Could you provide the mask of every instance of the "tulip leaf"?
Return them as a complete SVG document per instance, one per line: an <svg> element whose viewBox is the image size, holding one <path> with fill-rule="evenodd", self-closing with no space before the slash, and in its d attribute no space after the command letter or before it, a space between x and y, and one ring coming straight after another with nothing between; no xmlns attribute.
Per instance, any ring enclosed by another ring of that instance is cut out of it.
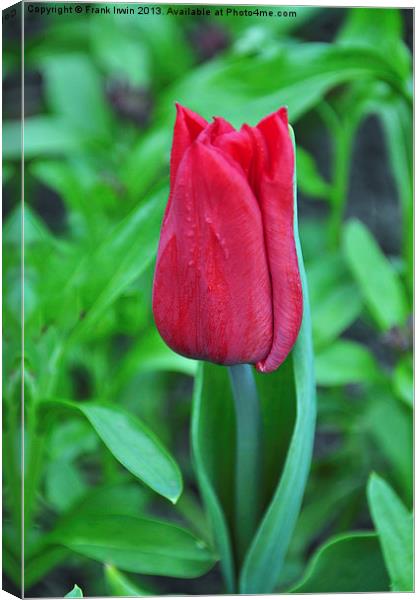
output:
<svg viewBox="0 0 420 600"><path fill-rule="evenodd" d="M394 66L398 71L402 79L410 77L410 55L408 49L402 40L403 22L401 11L397 9L391 9L384 11L379 8L355 8L347 12L347 18L344 27L341 28L337 40L342 44L355 44L361 47L365 46L374 48L383 52L385 56L392 56L394 60ZM380 19L381 26L379 31L377 25L378 19Z"/></svg>
<svg viewBox="0 0 420 600"><path fill-rule="evenodd" d="M290 591L294 593L321 593L374 592L389 591L389 579L381 553L377 535L365 532L339 535L330 539L317 550L310 563L301 581L296 584Z"/></svg>
<svg viewBox="0 0 420 600"><path fill-rule="evenodd" d="M388 144L390 160L399 194L402 211L402 244L406 261L405 274L410 293L412 293L413 277L413 250L414 244L413 240L414 232L413 220L414 216L413 209L413 142L412 138L413 122L412 107L406 105L399 95L393 93L387 101L378 101L374 107L382 121Z"/></svg>
<svg viewBox="0 0 420 600"><path fill-rule="evenodd" d="M308 547L314 547L315 543L321 539L325 531L329 530L339 519L341 514L345 514L356 498L360 496L360 485L353 476L343 473L344 469L340 469L340 475L335 478L333 486L330 482L317 480L306 493L304 505L300 514L289 551L290 555L304 555ZM323 406L326 395L318 393L319 406Z"/></svg>
<svg viewBox="0 0 420 600"><path fill-rule="evenodd" d="M148 590L141 588L127 577L127 576L112 565L105 565L104 573L106 582L111 596L124 597L135 597L152 596L156 594Z"/></svg>
<svg viewBox="0 0 420 600"><path fill-rule="evenodd" d="M297 170L299 179L298 184L299 188L307 195L315 199L329 200L331 190L331 186L323 178L319 173L314 158L307 151L298 146L296 159L297 161Z"/></svg>
<svg viewBox="0 0 420 600"><path fill-rule="evenodd" d="M328 226L326 218L312 217L306 217L300 224L301 239L302 249L305 257L310 257L311 261L307 261L306 268L311 267L314 262L318 259L322 262L328 254L329 250L328 237ZM311 283L309 280L309 288L311 291Z"/></svg>
<svg viewBox="0 0 420 600"><path fill-rule="evenodd" d="M413 397L414 393L413 380L413 359L412 355L407 355L400 360L395 369L393 377L393 387L395 392L400 399L405 402L408 406L413 407Z"/></svg>
<svg viewBox="0 0 420 600"><path fill-rule="evenodd" d="M128 359L121 361L121 366L116 375L117 380L128 381L130 377L142 372L159 371L172 371L182 373L193 376L197 369L197 361L183 357L170 349L163 341L155 327L152 327L140 337L131 350Z"/></svg>
<svg viewBox="0 0 420 600"><path fill-rule="evenodd" d="M125 515L135 517L144 509L150 495L146 487L133 482L107 485L96 487L79 502L60 518L59 525L70 529L75 522L89 520L91 515L100 516L114 515L117 509L119 515ZM41 548L25 563L25 585L28 589L44 577L52 568L66 560L68 555L72 554L69 549L57 544L45 546L41 544Z"/></svg>
<svg viewBox="0 0 420 600"><path fill-rule="evenodd" d="M122 182L126 186L127 192L132 198L139 198L145 193L156 180L158 180L163 172L167 171L169 163L168 132L165 128L153 129L150 133L142 135L137 143L126 158L125 164L121 165L122 169ZM137 176L141 168L141 177Z"/></svg>
<svg viewBox="0 0 420 600"><path fill-rule="evenodd" d="M154 86L158 83L175 80L179 78L181 74L190 68L193 63L193 54L191 46L187 42L182 30L175 21L177 19L160 17L158 18L151 16L146 18L135 19L133 22L136 40L140 39L149 50L153 57L153 76ZM175 47L177 51L177 61L168 61L168 55L170 57Z"/></svg>
<svg viewBox="0 0 420 600"><path fill-rule="evenodd" d="M106 484L101 486L97 486L92 490L68 512L61 517L67 522L80 519L82 520L92 513L96 515L109 515L115 513L115 509L118 505L118 515L138 516L139 512L144 512L151 497L149 490L145 487L134 481L129 481L125 483Z"/></svg>
<svg viewBox="0 0 420 600"><path fill-rule="evenodd" d="M234 461L235 426L233 404L227 370L222 367L207 363L199 363L195 381L191 433L194 464L200 489L208 514L219 555L228 593L235 592L235 581L233 557L227 517L232 515L233 509L231 501L234 495L232 477Z"/></svg>
<svg viewBox="0 0 420 600"><path fill-rule="evenodd" d="M364 345L348 340L343 340L339 339L325 348L317 354L315 360L316 380L319 385L329 386L342 385L361 382L376 382L380 376L379 370L375 360L371 353Z"/></svg>
<svg viewBox="0 0 420 600"><path fill-rule="evenodd" d="M412 411L395 397L389 389L389 383L385 380L383 385L371 389L369 401L366 407L366 413L364 419L364 426L369 433L375 445L379 450L384 459L390 467L390 474L405 502L411 503L413 491L413 434Z"/></svg>
<svg viewBox="0 0 420 600"><path fill-rule="evenodd" d="M78 553L98 561L112 564L126 571L151 575L160 575L184 578L193 578L205 574L214 564L217 558L204 542L198 539L185 529L169 523L123 515L96 515L92 513L88 518L59 527L50 534L50 539L65 546Z"/></svg>
<svg viewBox="0 0 420 600"><path fill-rule="evenodd" d="M79 149L86 136L80 132L75 131L67 121L61 117L36 115L25 118L25 159L47 155L55 155L59 153L65 153L70 155ZM21 131L22 125L20 120L10 120L4 122L3 131L3 158L15 160L21 158L22 150Z"/></svg>
<svg viewBox="0 0 420 600"><path fill-rule="evenodd" d="M25 571L24 575L25 589L28 590L34 585L41 580L53 569L68 559L68 556L72 554L68 549L60 545L51 545L47 547L43 547L41 551L33 557L28 560L28 557L25 557Z"/></svg>
<svg viewBox="0 0 420 600"><path fill-rule="evenodd" d="M178 465L156 436L137 418L118 406L92 402L78 403L62 400L52 400L56 405L78 410L87 418L101 439L116 459L130 472L159 494L167 498L173 503L177 501L182 491L182 477Z"/></svg>
<svg viewBox="0 0 420 600"><path fill-rule="evenodd" d="M125 412L119 407L89 403L83 403L79 408L88 419L107 447L121 464L155 491L173 502L177 501L182 491L182 476L176 463L157 438L143 424L140 420Z"/></svg>
<svg viewBox="0 0 420 600"><path fill-rule="evenodd" d="M107 139L111 130L110 111L105 96L99 73L94 66L93 61L83 54L74 53L49 56L44 59L43 70L45 78L46 96L51 109L59 116L63 117L71 126L96 138Z"/></svg>
<svg viewBox="0 0 420 600"><path fill-rule="evenodd" d="M314 344L316 348L323 347L331 343L359 317L362 309L362 300L358 288L354 283L340 285L328 293L323 302L317 304L313 304L313 328Z"/></svg>
<svg viewBox="0 0 420 600"><path fill-rule="evenodd" d="M79 499L83 494L86 487L79 472L74 464L67 460L63 459L61 460L51 460L47 466L45 477L45 495L47 500L51 506L60 512L67 509Z"/></svg>
<svg viewBox="0 0 420 600"><path fill-rule="evenodd" d="M158 239L164 204L168 190L164 187L138 206L129 216L122 220L91 254L83 258L76 268L68 285L77 281L80 277L80 272L85 273L85 278L81 285L81 291L84 314L72 334L72 340L78 339L91 330L95 326L106 310L123 291L138 278L151 263L157 250ZM107 264L107 270L100 269L102 264ZM90 277L92 272L96 274L95 278Z"/></svg>
<svg viewBox="0 0 420 600"><path fill-rule="evenodd" d="M285 556L298 516L311 462L316 416L316 401L309 299L297 224L296 178L295 179L295 240L302 284L304 307L302 324L297 341L292 352L295 389L297 406L295 426L281 477L276 490L246 556L240 575L240 593L271 593L276 586ZM291 130L293 142L294 137Z"/></svg>
<svg viewBox="0 0 420 600"><path fill-rule="evenodd" d="M68 598L81 598L83 597L83 593L81 589L78 585L75 584L72 590L63 597Z"/></svg>
<svg viewBox="0 0 420 600"><path fill-rule="evenodd" d="M356 8L355 10L348 11L345 23L341 29L337 38L340 42L345 43L357 42L364 45L370 45L377 46L382 44L385 49L388 44L400 41L403 26L401 12L396 9L392 9L384 11L377 9ZM381 31L376 27L377 19L380 19L381 25Z"/></svg>
<svg viewBox="0 0 420 600"><path fill-rule="evenodd" d="M90 34L93 53L95 57L107 75L112 78L118 71L121 77L133 86L148 86L150 83L150 61L149 52L141 37L135 34L129 35L127 31L117 25L120 24L108 19L104 22L99 20L92 19Z"/></svg>
<svg viewBox="0 0 420 600"><path fill-rule="evenodd" d="M271 373L254 373L261 404L263 427L263 450L264 450L262 492L263 506L268 504L277 486L280 474L286 459L296 417L296 406L295 387L293 383L293 360L290 354L280 368Z"/></svg>
<svg viewBox="0 0 420 600"><path fill-rule="evenodd" d="M313 261L307 268L307 273L311 305L314 343L316 349L326 346L336 339L345 329L351 325L360 314L362 309L362 298L357 285L354 281L343 257L338 254L325 254L321 261Z"/></svg>
<svg viewBox="0 0 420 600"><path fill-rule="evenodd" d="M330 89L344 83L372 78L388 82L399 91L406 92L406 83L390 58L372 47L362 47L358 44L333 45L318 43L278 45L275 51L248 56L217 59L205 64L174 85L162 98L161 111L167 114L174 100L189 106L208 119L215 114L223 114L233 125L238 127L245 122L253 125L264 115L277 110L282 104L290 107L290 118L293 122L318 103ZM218 90L217 97L212 93L214 89ZM272 73L276 74L274 83Z"/></svg>
<svg viewBox="0 0 420 600"><path fill-rule="evenodd" d="M394 326L403 325L408 315L408 306L403 287L396 273L388 260L383 254L372 234L360 221L353 219L346 224L344 231L344 250L350 268L359 286L367 306L381 330L387 330Z"/></svg>
<svg viewBox="0 0 420 600"><path fill-rule="evenodd" d="M413 591L413 518L391 487L381 478L374 473L370 478L368 486L368 498L370 511L378 534L383 554L391 579L393 591Z"/></svg>

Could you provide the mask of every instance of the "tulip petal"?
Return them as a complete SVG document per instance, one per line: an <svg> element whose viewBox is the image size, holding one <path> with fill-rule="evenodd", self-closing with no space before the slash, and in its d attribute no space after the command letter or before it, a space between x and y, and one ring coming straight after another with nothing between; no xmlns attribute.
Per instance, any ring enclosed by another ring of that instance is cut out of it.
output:
<svg viewBox="0 0 420 600"><path fill-rule="evenodd" d="M213 145L222 151L226 159L235 162L240 169L249 180L250 176L250 171L252 164L254 150L252 140L246 132L233 130L233 131L224 133L218 137L213 141Z"/></svg>
<svg viewBox="0 0 420 600"><path fill-rule="evenodd" d="M221 117L214 117L213 122L208 125L200 137L200 141L204 141L206 138L212 142L215 142L219 137L230 133L235 132L234 127L227 121Z"/></svg>
<svg viewBox="0 0 420 600"><path fill-rule="evenodd" d="M163 338L169 346L179 353L191 357L224 364L253 363L263 360L271 348L273 331L271 289L260 209L244 174L229 162L218 149L197 140L185 153L179 166L175 184L171 194L172 200L162 231L158 254L153 296L153 310L156 324Z"/></svg>
<svg viewBox="0 0 420 600"><path fill-rule="evenodd" d="M189 147L208 124L206 120L199 115L177 103L176 102L177 113L174 131L173 143L171 152L170 169L170 179L171 189L174 184L178 167L186 151Z"/></svg>
<svg viewBox="0 0 420 600"><path fill-rule="evenodd" d="M273 312L273 341L271 349L267 356L255 366L259 372L270 372L276 369L285 359L296 341L301 325L303 309L302 290L294 237L294 152L288 129L287 112L284 108L262 120L253 131L258 142L261 163L259 168L258 195L262 215L268 261L271 276Z"/></svg>

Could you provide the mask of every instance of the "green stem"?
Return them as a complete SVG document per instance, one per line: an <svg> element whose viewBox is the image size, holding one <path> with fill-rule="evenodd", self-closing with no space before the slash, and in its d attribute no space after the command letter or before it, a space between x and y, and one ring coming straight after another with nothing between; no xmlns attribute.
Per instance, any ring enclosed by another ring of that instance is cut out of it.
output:
<svg viewBox="0 0 420 600"><path fill-rule="evenodd" d="M328 227L329 240L331 248L336 249L340 242L340 235L346 204L351 163L351 156L353 137L354 133L359 121L359 115L354 115L346 119L340 118L336 111L326 102L322 102L318 107L318 111L327 128L335 141L334 153L333 175L332 179L330 197L329 197L331 209Z"/></svg>
<svg viewBox="0 0 420 600"><path fill-rule="evenodd" d="M340 241L340 235L342 223L346 206L351 160L351 154L354 129L349 123L343 123L341 128L336 134L336 141L334 173L333 183L330 198L331 202L330 229L330 240L332 248L337 248Z"/></svg>
<svg viewBox="0 0 420 600"><path fill-rule="evenodd" d="M236 365L229 368L236 414L236 429L237 433L236 450L235 514L235 535L238 561L242 561L255 533L261 508L261 475L262 453L262 420L260 403L256 386L251 367L247 365Z"/></svg>

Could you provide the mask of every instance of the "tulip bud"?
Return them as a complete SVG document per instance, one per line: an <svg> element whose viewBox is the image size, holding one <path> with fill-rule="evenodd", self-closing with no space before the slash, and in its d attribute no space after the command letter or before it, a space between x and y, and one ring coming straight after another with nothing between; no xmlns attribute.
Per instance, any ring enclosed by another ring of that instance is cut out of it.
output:
<svg viewBox="0 0 420 600"><path fill-rule="evenodd" d="M254 128L244 124L238 132L224 119L217 117L211 123L178 104L170 166L170 194L163 221L157 258L153 290L153 311L156 325L163 339L173 350L185 356L226 365L253 363L260 372L272 372L283 362L296 341L302 318L302 291L294 238L294 151L288 128L287 110L283 108L265 118Z"/></svg>

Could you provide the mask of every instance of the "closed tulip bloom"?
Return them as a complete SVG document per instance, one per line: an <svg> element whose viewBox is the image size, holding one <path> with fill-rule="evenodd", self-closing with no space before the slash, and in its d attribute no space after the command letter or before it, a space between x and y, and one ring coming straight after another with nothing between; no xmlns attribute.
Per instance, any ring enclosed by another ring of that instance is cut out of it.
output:
<svg viewBox="0 0 420 600"><path fill-rule="evenodd" d="M294 238L294 151L288 128L287 110L283 108L264 118L255 128L244 124L238 132L225 119L217 117L210 123L194 112L178 105L170 164L170 193L163 221L156 265L153 292L153 311L156 325L163 339L173 350L187 357L228 365L252 362L260 372L272 372L283 362L296 341L302 318L302 291Z"/></svg>

